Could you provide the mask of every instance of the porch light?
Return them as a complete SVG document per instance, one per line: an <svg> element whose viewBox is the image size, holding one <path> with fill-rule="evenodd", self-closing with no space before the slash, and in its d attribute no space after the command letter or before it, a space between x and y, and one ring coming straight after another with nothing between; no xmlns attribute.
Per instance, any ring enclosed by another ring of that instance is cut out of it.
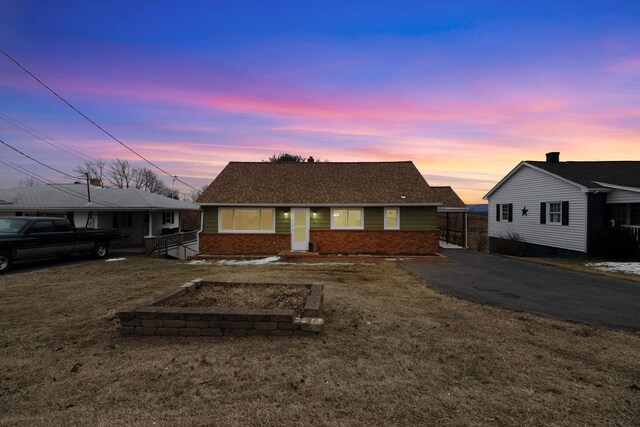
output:
<svg viewBox="0 0 640 427"><path fill-rule="evenodd" d="M284 212L284 217L287 218L288 218L289 214L289 212L287 211Z"/></svg>
<svg viewBox="0 0 640 427"><path fill-rule="evenodd" d="M314 220L316 217L317 219L317 211L313 210L315 211L312 212Z"/></svg>

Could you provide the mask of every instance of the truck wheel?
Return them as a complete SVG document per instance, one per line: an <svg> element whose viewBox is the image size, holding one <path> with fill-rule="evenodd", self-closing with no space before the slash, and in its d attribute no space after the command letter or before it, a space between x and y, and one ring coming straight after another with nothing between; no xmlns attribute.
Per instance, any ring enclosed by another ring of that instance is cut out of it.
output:
<svg viewBox="0 0 640 427"><path fill-rule="evenodd" d="M13 259L11 255L8 253L4 252L0 252L0 274L4 273L10 269L13 263Z"/></svg>
<svg viewBox="0 0 640 427"><path fill-rule="evenodd" d="M108 243L102 242L98 242L94 247L92 251L92 254L95 258L102 259L107 257L109 253L109 247Z"/></svg>

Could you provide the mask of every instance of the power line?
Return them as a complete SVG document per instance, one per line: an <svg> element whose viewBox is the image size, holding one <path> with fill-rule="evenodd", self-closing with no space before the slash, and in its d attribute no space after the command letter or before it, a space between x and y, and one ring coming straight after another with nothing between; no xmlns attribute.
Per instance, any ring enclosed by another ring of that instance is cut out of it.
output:
<svg viewBox="0 0 640 427"><path fill-rule="evenodd" d="M1 139L0 138L0 143L6 146L22 155L39 164L49 169L66 176L74 180L78 178L77 176L73 176L50 166L40 161L21 151L7 143Z"/></svg>
<svg viewBox="0 0 640 427"><path fill-rule="evenodd" d="M96 161L88 156L87 156L80 152L71 148L64 144L24 124L19 123L17 120L11 118L4 113L0 112L0 118L6 122L20 129L26 133L36 138L57 149L75 157L83 161ZM47 140L48 139L60 145L67 148L67 149L61 147ZM68 150L72 150L79 154L78 155ZM43 135L39 136L38 134ZM45 138L41 137L44 136Z"/></svg>
<svg viewBox="0 0 640 427"><path fill-rule="evenodd" d="M39 182L63 192L64 193L71 196L77 197L83 200L86 200L86 195L69 188L64 187L62 184L58 184L44 177L14 163L0 157L0 162L13 169ZM112 204L107 204L100 202L93 202L93 204L100 205L106 207L115 207L124 208L124 206Z"/></svg>
<svg viewBox="0 0 640 427"><path fill-rule="evenodd" d="M2 49L0 49L0 52L17 65L21 69L29 75L58 98L96 127L112 139L131 152L143 160L168 176L172 178L175 176L157 165L146 158L131 148L95 122L47 85L41 80L23 66L16 60ZM175 180L194 190L198 190L196 188L178 178Z"/></svg>

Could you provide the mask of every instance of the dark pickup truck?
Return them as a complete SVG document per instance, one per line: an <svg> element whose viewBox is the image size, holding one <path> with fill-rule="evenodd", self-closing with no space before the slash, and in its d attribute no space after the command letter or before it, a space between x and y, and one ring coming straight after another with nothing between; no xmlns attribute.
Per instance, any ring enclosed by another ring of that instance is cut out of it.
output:
<svg viewBox="0 0 640 427"><path fill-rule="evenodd" d="M114 229L97 229L75 228L67 219L48 217L0 217L0 275L10 269L14 260L30 259L54 256L67 257L74 253L90 253L97 258L105 258L109 252L109 245L112 240L118 240L121 236L119 231Z"/></svg>

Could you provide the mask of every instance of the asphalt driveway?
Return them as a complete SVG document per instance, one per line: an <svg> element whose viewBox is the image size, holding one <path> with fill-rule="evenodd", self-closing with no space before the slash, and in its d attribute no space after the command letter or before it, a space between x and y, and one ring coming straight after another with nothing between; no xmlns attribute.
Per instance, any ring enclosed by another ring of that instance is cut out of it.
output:
<svg viewBox="0 0 640 427"><path fill-rule="evenodd" d="M633 330L640 330L640 283L633 282L596 275L572 271L552 266L544 265L468 250L443 249L442 253L454 262L403 262L404 268L417 275L443 292L454 296L513 309L538 313L561 319L577 321L610 328Z"/></svg>

